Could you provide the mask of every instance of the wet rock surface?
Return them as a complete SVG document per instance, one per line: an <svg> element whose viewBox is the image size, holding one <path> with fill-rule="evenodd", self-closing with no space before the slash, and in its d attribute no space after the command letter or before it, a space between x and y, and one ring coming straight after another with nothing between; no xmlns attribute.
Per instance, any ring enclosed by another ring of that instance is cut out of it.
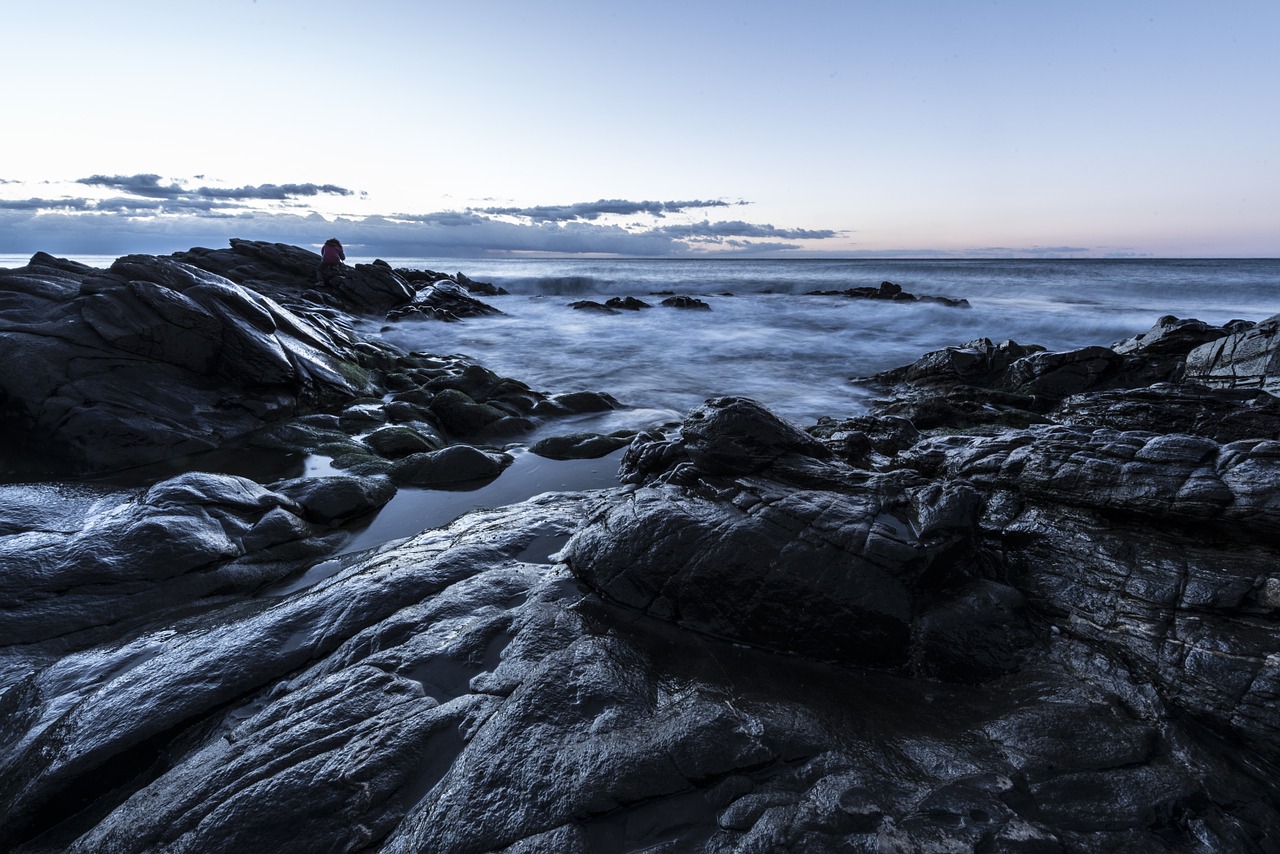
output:
<svg viewBox="0 0 1280 854"><path fill-rule="evenodd" d="M287 473L267 483L195 469L132 486L107 481L6 483L0 500L0 848L21 852L280 851L1274 851L1280 843L1280 732L1275 713L1280 685L1280 435L1268 321L1215 328L1170 317L1128 342L1065 353L987 339L937 351L878 378L882 398L870 412L797 428L746 398L711 398L670 431L608 436L570 432L538 441L544 454L585 459L630 440L615 489L541 494L365 551L342 552L353 520L366 519L400 489L499 478L512 456L496 443L546 419L621 406L602 391L548 395L455 357L402 353L354 335L349 315L411 304L423 284L483 295L465 276L357 269L345 285L313 300L315 255L297 248L233 241L231 249L123 259L106 272L38 255L26 269L3 272L5 336L47 360L3 375L4 426L16 438L47 425L50 459L102 460L92 432L65 427L41 399L86 352L168 377L173 395L113 392L88 371L75 386L121 423L153 419L202 393L235 394L252 419L185 418L230 453L326 454L338 474ZM172 456L187 446L155 427L138 444Z"/></svg>
<svg viewBox="0 0 1280 854"><path fill-rule="evenodd" d="M7 357L0 369L0 435L4 467L33 475L111 472L253 442L274 426L287 430L299 417L323 413L350 413L340 426L347 434L359 433L362 400L369 421L407 423L431 446L440 435L452 440L490 440L517 435L535 426L526 415L547 396L456 357L447 359L403 353L355 334L353 319L395 311L398 317L455 319L499 313L470 293L496 291L479 283L428 273L402 275L383 262L344 268L325 284L316 283L317 254L298 247L234 239L226 250L194 249L169 256L124 256L104 271L38 253L25 268L0 271L0 335ZM406 445L376 440L352 453L402 455Z"/></svg>

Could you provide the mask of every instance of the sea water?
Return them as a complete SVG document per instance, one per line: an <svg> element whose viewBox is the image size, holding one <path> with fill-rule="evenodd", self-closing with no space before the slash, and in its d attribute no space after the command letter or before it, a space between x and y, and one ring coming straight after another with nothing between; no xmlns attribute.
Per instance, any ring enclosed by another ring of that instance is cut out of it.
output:
<svg viewBox="0 0 1280 854"><path fill-rule="evenodd" d="M910 363L927 352L980 338L1040 345L1054 351L1116 342L1149 330L1164 314L1221 324L1236 318L1255 321L1280 313L1280 260L610 260L510 259L453 261L387 259L393 266L454 272L507 289L508 295L484 298L504 314L452 323L418 320L365 324L364 330L410 350L469 356L490 369L548 393L590 390L609 392L627 407L620 412L584 418L581 427L598 431L650 427L677 419L694 406L714 396L743 394L802 426L823 416L842 417L864 413L875 390L861 380L879 371ZM968 300L968 309L932 302L886 301L811 294L815 292L877 286L891 280L910 294ZM614 296L636 296L654 308L608 315L571 308L573 301L603 301ZM661 307L660 301L669 293L696 296L711 308L705 311Z"/></svg>

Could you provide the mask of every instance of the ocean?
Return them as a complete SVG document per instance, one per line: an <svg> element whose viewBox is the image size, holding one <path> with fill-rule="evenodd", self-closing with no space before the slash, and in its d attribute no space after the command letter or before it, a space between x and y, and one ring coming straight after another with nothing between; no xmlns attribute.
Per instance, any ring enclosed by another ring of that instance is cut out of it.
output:
<svg viewBox="0 0 1280 854"><path fill-rule="evenodd" d="M1041 345L1053 351L1115 342L1149 330L1163 314L1221 324L1233 319L1257 321L1280 313L1280 259L899 260L549 259L537 258L457 259L386 257L391 266L456 273L505 288L510 294L484 299L504 314L451 324L432 321L361 321L361 331L411 350L469 356L486 367L550 394L586 390L608 392L627 407L622 411L549 426L559 432L573 427L597 432L652 427L676 421L692 407L715 395L745 395L802 426L823 416L842 417L866 412L874 390L856 380L912 361L932 350L983 338ZM913 294L966 299L970 307L815 296L808 292L879 286L887 280ZM569 304L582 299L603 302L612 296L640 298L654 308L608 316L571 309ZM682 310L658 306L664 292L697 296L711 311ZM115 258L73 255L75 260L105 268ZM27 257L0 256L0 267L25 265ZM375 259L351 256L348 263L368 263Z"/></svg>
<svg viewBox="0 0 1280 854"><path fill-rule="evenodd" d="M617 413L583 418L581 427L599 432L654 426L673 421L707 398L723 395L749 396L802 427L825 415L838 418L866 412L874 391L857 379L910 362L929 351L982 338L1038 344L1052 350L1110 344L1148 330L1163 315L1221 324L1236 318L1257 321L1280 313L1280 260L578 260L522 259L475 260L385 259L394 266L459 273L506 288L510 295L485 298L504 315L449 324L431 321L369 322L363 328L409 350L466 355L493 370L549 393L589 390L609 392L628 408ZM908 293L966 299L969 309L928 302L877 301L808 293L879 285L891 280ZM634 296L655 307L609 316L572 309L570 302ZM667 292L698 296L710 311L681 310L658 305Z"/></svg>

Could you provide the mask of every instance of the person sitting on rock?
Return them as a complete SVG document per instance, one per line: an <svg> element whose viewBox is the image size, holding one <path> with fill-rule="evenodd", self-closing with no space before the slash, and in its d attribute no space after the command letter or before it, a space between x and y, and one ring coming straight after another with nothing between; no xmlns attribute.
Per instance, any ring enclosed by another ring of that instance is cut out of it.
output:
<svg viewBox="0 0 1280 854"><path fill-rule="evenodd" d="M345 260L345 253L341 243L337 238L331 238L324 243L321 252L321 262L317 270L317 280L319 284L324 284L329 276L340 268Z"/></svg>

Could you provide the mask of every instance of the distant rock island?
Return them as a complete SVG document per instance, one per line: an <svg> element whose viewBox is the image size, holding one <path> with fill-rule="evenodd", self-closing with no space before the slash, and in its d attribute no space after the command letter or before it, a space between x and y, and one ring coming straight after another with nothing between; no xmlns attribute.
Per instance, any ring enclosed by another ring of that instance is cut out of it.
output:
<svg viewBox="0 0 1280 854"><path fill-rule="evenodd" d="M545 435L567 416L622 407L605 389L548 394L461 357L402 351L359 330L358 320L452 322L499 312L501 291L463 276L359 264L318 283L318 255L294 246L232 239L230 248L122 258L100 270L38 252L25 267L0 271L0 460L8 474L0 498L0 848L17 852L431 851L435 852L1276 851L1280 838L1280 316L1216 326L1169 316L1128 340L1063 352L989 338L947 346L863 382L879 395L868 413L795 426L745 397L711 397L668 431ZM499 478L536 426L535 452L555 459L600 457L623 449L617 488L542 494L363 552L341 553L352 527L406 488L459 486ZM280 475L252 479L206 463L230 456ZM308 476L294 463L309 454L331 459L334 474ZM890 283L852 298L905 299Z"/></svg>

